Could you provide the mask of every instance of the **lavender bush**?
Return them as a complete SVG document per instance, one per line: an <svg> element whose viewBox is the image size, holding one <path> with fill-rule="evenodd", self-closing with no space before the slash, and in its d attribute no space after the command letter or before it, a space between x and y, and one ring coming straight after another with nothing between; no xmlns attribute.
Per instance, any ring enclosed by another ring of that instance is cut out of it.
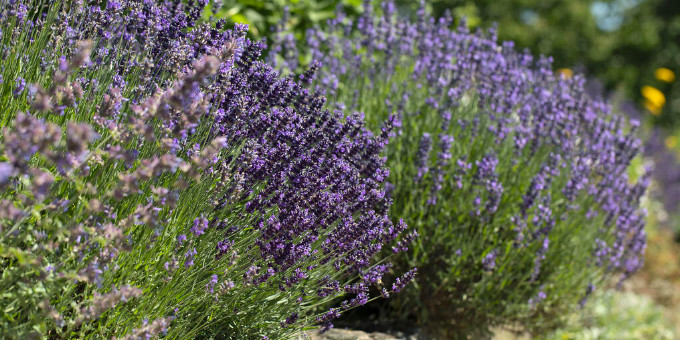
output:
<svg viewBox="0 0 680 340"><path fill-rule="evenodd" d="M163 336L174 338L289 338L301 329L320 324L325 330L340 313L370 301L369 288L376 285L385 296L402 289L414 275L413 268L384 288L382 278L391 265L379 258L382 247L394 242L403 247L405 224L387 217L391 203L383 187L388 173L382 153L396 124L389 118L377 135L364 128L362 117L325 109L325 98L307 88L316 70L314 66L299 79L281 76L258 58L265 45L245 39L246 26L225 30L225 22L198 23L205 1L165 2L130 0L89 4L81 2L0 1L2 52L0 103L2 135L0 144L0 335L4 338L112 337L133 339ZM338 298L338 308L323 307Z"/></svg>
<svg viewBox="0 0 680 340"><path fill-rule="evenodd" d="M390 171L387 194L395 200L390 215L393 220L404 219L419 236L398 263L398 268L419 267L415 288L388 302L394 316L419 322L436 339L484 335L494 325L520 324L530 331L536 332L559 325L565 313L584 303L593 290L614 276L623 281L641 267L646 243L643 212L638 205L648 183L647 176L638 179L628 176L629 162L640 154L640 142L634 136L637 125L612 112L608 104L585 95L583 76L567 78L553 72L550 57L537 58L514 50L512 42L498 43L494 31L471 33L462 22L455 30L451 16L435 19L421 9L415 21L399 16L392 2L382 2L379 9L366 2L364 14L354 22L340 13L330 22L328 31L308 30L301 54L283 31L278 32L268 60L282 69L294 72L300 61L313 60L323 65L314 83L343 109L365 113L368 125L373 128L392 114L402 121L386 151Z"/></svg>

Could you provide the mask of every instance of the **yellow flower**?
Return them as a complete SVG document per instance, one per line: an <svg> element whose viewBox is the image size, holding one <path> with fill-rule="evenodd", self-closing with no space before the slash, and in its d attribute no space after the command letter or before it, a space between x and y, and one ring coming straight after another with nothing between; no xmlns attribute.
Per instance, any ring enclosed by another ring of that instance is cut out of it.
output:
<svg viewBox="0 0 680 340"><path fill-rule="evenodd" d="M655 76L658 80L663 81L668 83L672 83L675 79L675 73L671 70L667 68L657 68L655 72Z"/></svg>
<svg viewBox="0 0 680 340"><path fill-rule="evenodd" d="M644 97L656 107L660 109L665 105L666 100L664 94L659 90L653 87L649 86L643 86L641 92Z"/></svg>
<svg viewBox="0 0 680 340"><path fill-rule="evenodd" d="M674 136L670 136L666 138L664 142L667 147L667 148L672 149L677 145L677 138Z"/></svg>
<svg viewBox="0 0 680 340"><path fill-rule="evenodd" d="M653 103L648 100L645 100L644 105L653 115L657 116L661 113L662 109L662 108L657 106Z"/></svg>
<svg viewBox="0 0 680 340"><path fill-rule="evenodd" d="M573 77L573 72L571 69L567 68L561 68L556 71L561 74L564 79L569 79Z"/></svg>

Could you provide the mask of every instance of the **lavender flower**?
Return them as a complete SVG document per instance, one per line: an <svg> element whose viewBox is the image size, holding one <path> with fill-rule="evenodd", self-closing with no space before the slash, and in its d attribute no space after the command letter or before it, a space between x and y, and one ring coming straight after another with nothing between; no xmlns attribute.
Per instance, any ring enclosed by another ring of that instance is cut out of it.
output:
<svg viewBox="0 0 680 340"><path fill-rule="evenodd" d="M498 177L496 174L496 169L498 165L498 159L492 155L487 155L477 162L477 172L473 178L473 182L477 185L483 186L486 193L486 197L485 212L488 214L493 214L497 209L503 194L503 185L498 181ZM477 215L481 214L481 210L477 210Z"/></svg>
<svg viewBox="0 0 680 340"><path fill-rule="evenodd" d="M537 307L541 302L547 298L547 294L544 292L544 288L542 286L536 296L531 298L528 303L531 309L532 308L533 309Z"/></svg>
<svg viewBox="0 0 680 340"><path fill-rule="evenodd" d="M194 248L188 249L184 256L186 260L185 260L184 264L186 268L188 268L194 265L195 256L197 253L196 249Z"/></svg>
<svg viewBox="0 0 680 340"><path fill-rule="evenodd" d="M193 227L191 229L192 233L196 236L199 236L205 233L205 232L208 227L208 220L204 218L196 218L194 221Z"/></svg>
<svg viewBox="0 0 680 340"><path fill-rule="evenodd" d="M26 86L26 82L24 78L23 78L20 77L15 80L15 88L13 92L14 96L19 96L23 93Z"/></svg>
<svg viewBox="0 0 680 340"><path fill-rule="evenodd" d="M421 139L416 158L417 169L416 181L420 181L429 170L428 164L429 156L432 146L432 141L429 133L424 133Z"/></svg>
<svg viewBox="0 0 680 340"><path fill-rule="evenodd" d="M214 293L214 288L215 286L218 282L218 276L214 274L211 276L211 280L206 284L206 289L210 294Z"/></svg>
<svg viewBox="0 0 680 340"><path fill-rule="evenodd" d="M417 269L415 268L400 276L402 277L396 279L394 284L392 286L392 291L393 293L397 293L401 291L408 283L414 279L417 273Z"/></svg>
<svg viewBox="0 0 680 340"><path fill-rule="evenodd" d="M439 135L440 143L440 150L438 153L438 158L436 166L433 170L433 175L432 186L428 203L433 205L437 203L437 194L442 188L444 180L444 175L447 171L446 168L449 164L451 157L450 150L454 141L454 137L447 135Z"/></svg>
<svg viewBox="0 0 680 340"><path fill-rule="evenodd" d="M496 266L496 261L498 252L496 248L486 254L482 260L482 265L485 271L493 271L493 270Z"/></svg>

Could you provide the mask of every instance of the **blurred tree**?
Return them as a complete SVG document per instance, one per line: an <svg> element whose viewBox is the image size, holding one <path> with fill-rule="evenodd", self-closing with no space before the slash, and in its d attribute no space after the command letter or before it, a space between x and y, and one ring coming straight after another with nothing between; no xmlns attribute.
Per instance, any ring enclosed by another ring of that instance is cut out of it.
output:
<svg viewBox="0 0 680 340"><path fill-rule="evenodd" d="M674 0L657 0L652 2L654 11L653 14L660 22L659 27L659 45L647 51L645 55L648 59L644 60L647 67L644 71L645 76L644 81L649 82L655 82L666 95L666 107L659 119L660 122L668 124L680 125L680 82L677 76L680 72L680 1ZM654 69L654 79L649 79L649 73ZM634 22L630 24L634 27Z"/></svg>

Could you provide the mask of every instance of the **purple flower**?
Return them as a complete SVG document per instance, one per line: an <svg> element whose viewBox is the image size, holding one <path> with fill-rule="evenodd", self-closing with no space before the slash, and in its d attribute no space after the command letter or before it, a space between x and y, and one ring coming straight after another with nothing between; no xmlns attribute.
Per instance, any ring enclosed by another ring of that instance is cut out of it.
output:
<svg viewBox="0 0 680 340"><path fill-rule="evenodd" d="M397 293L404 289L406 285L414 279L417 273L417 268L414 268L404 274L400 277L396 279L392 286L392 291L393 293Z"/></svg>
<svg viewBox="0 0 680 340"><path fill-rule="evenodd" d="M477 162L477 172L473 178L473 183L479 186L483 186L483 189L486 195L485 214L493 214L497 209L502 197L503 191L503 187L498 178L496 171L498 164L498 159L492 155L487 155ZM481 210L478 210L477 215L481 215ZM481 205L481 201L475 205L477 206Z"/></svg>
<svg viewBox="0 0 680 340"><path fill-rule="evenodd" d="M181 233L178 237L177 235L177 247L181 247L187 239L186 235L182 234Z"/></svg>
<svg viewBox="0 0 680 340"><path fill-rule="evenodd" d="M206 284L206 289L210 294L214 293L214 288L215 286L218 282L218 276L214 274L211 277L210 281Z"/></svg>
<svg viewBox="0 0 680 340"><path fill-rule="evenodd" d="M533 297L529 299L528 303L531 309L538 307L537 306L537 305L547 298L547 294L544 292L544 288L545 287L541 286L539 292Z"/></svg>
<svg viewBox="0 0 680 340"><path fill-rule="evenodd" d="M26 86L26 82L24 78L18 77L19 78L15 79L15 88L13 92L14 96L19 96L23 93Z"/></svg>
<svg viewBox="0 0 680 340"><path fill-rule="evenodd" d="M482 260L482 265L485 271L493 271L496 265L497 256L498 252L497 249L493 249L493 250L487 253Z"/></svg>
<svg viewBox="0 0 680 340"><path fill-rule="evenodd" d="M189 268L193 266L194 264L195 256L197 253L196 249L195 248L191 248L186 252L184 256L185 258L186 259L184 264L186 268Z"/></svg>
<svg viewBox="0 0 680 340"><path fill-rule="evenodd" d="M0 185L7 183L10 177L14 175L15 171L14 167L9 163L0 163Z"/></svg>
<svg viewBox="0 0 680 340"><path fill-rule="evenodd" d="M289 317L287 317L285 321L281 323L281 326L285 328L286 326L295 324L299 317L298 313L293 312Z"/></svg>
<svg viewBox="0 0 680 340"><path fill-rule="evenodd" d="M191 227L191 231L195 236L199 236L205 233L205 231L208 227L208 220L204 218L197 218L194 221L192 229Z"/></svg>
<svg viewBox="0 0 680 340"><path fill-rule="evenodd" d="M430 197L428 200L428 204L436 204L437 200L436 194L443 188L444 176L447 172L447 168L449 165L451 157L450 151L454 140L452 136L443 134L439 136L440 142L440 150L438 153L437 163L433 170L433 176L432 187L430 193Z"/></svg>
<svg viewBox="0 0 680 340"><path fill-rule="evenodd" d="M428 162L429 158L429 154L431 150L432 146L432 141L429 133L424 133L420 141L418 152L416 158L417 173L416 177L416 181L420 181L423 177L429 170Z"/></svg>

